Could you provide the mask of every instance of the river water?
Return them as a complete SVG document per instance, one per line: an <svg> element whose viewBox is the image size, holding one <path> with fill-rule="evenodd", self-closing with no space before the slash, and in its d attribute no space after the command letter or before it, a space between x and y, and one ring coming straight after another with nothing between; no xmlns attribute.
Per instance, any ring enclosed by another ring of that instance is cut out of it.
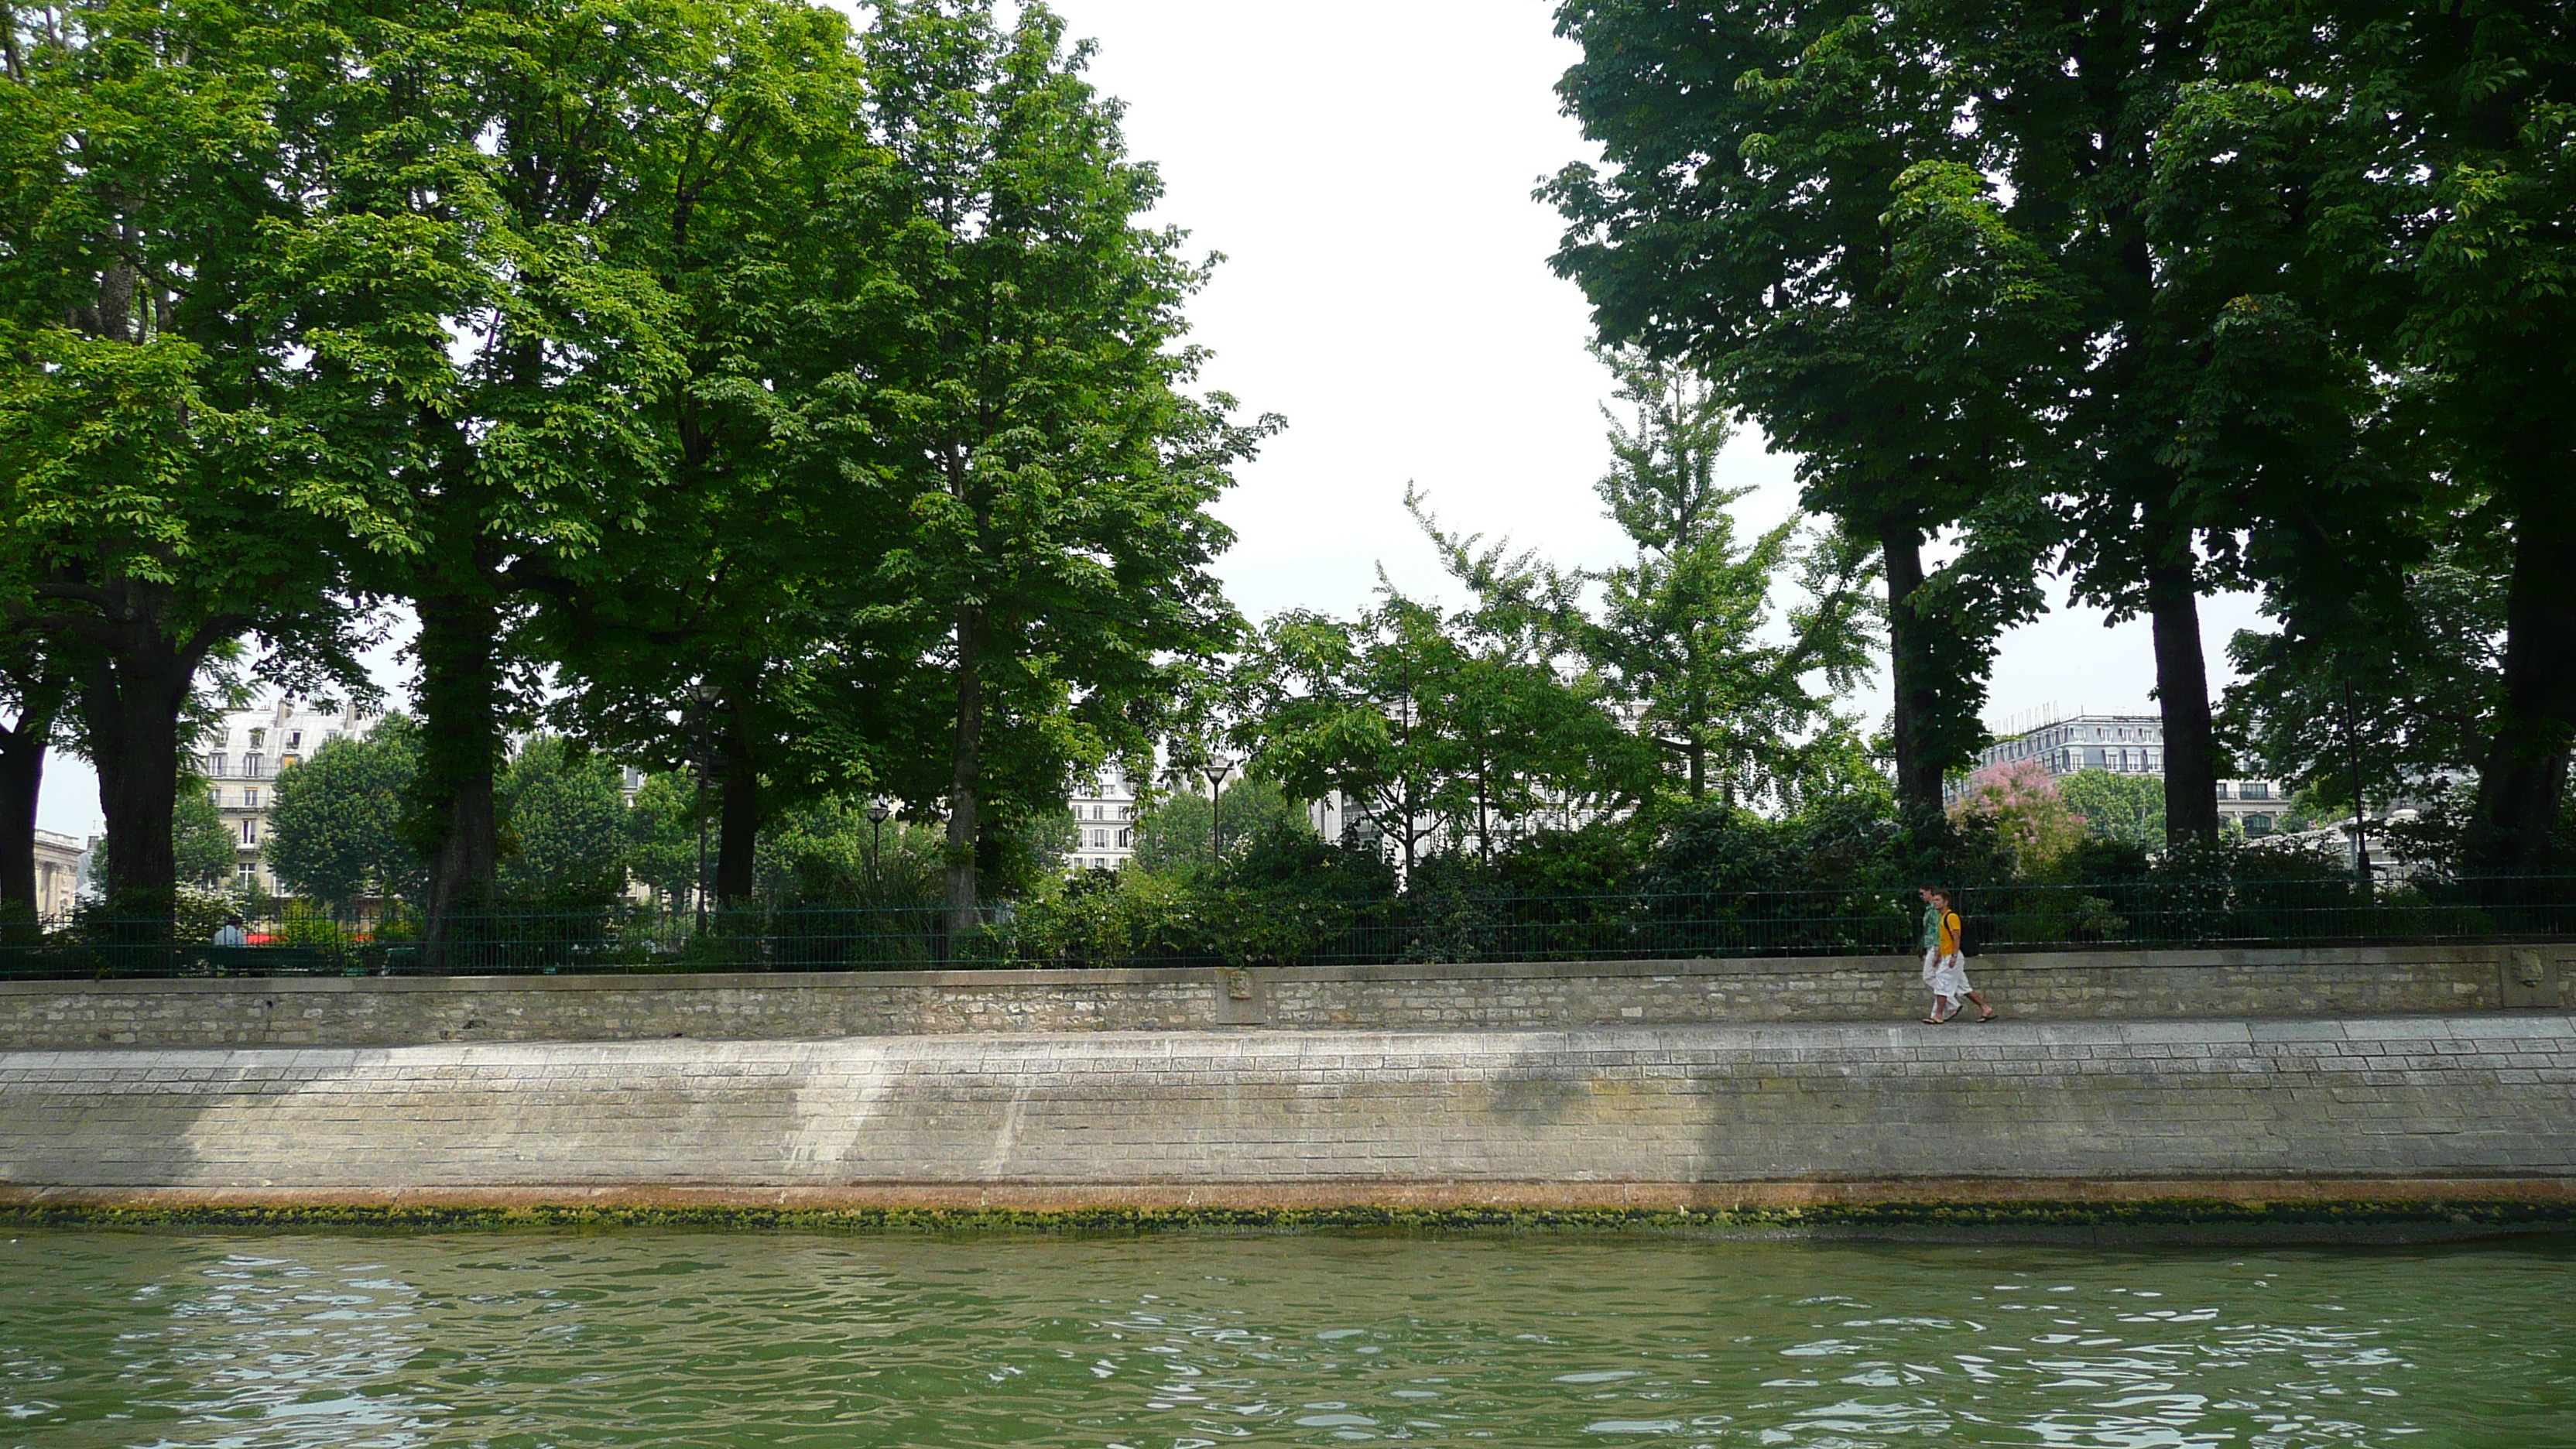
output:
<svg viewBox="0 0 2576 1449"><path fill-rule="evenodd" d="M2258 1249L1867 1245L1658 1237L1167 1235L1128 1240L646 1232L417 1235L16 1231L0 1250L0 1444L32 1446L966 1446L1480 1445L2081 1446L2555 1446L2576 1444L2576 1251L2565 1239L2436 1248Z"/></svg>

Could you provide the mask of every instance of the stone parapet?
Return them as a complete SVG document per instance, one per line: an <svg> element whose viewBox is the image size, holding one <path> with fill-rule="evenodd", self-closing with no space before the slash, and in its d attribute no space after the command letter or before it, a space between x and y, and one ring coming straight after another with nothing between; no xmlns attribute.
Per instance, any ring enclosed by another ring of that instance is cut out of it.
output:
<svg viewBox="0 0 2576 1449"><path fill-rule="evenodd" d="M988 1206L1084 1203L1614 1203L1715 1206L1848 1195L2089 1197L2134 1192L2303 1195L2567 1197L2576 1181L2576 1018L2563 1012L2310 1021L2069 1022L2060 1024L1715 1026L1478 1033L1293 1032L1003 1033L799 1041L437 1045L393 1048L125 1050L0 1053L0 1201L691 1202Z"/></svg>
<svg viewBox="0 0 2576 1449"><path fill-rule="evenodd" d="M1730 1023L1904 1020L1926 1005L1914 959L1885 956L1226 969L1129 969L0 982L0 1048L414 1045L443 1042L766 1040L961 1033L1215 1030L1228 1028L1482 1031ZM2576 943L2236 950L2078 952L1981 957L1970 964L1979 986L2008 1018L2049 1021L2450 1013L2576 1007Z"/></svg>

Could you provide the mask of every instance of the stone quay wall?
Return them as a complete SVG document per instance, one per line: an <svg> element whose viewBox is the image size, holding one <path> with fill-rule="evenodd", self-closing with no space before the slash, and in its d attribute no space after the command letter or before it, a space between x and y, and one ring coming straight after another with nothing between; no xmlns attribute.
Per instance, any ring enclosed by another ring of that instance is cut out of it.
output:
<svg viewBox="0 0 2576 1449"><path fill-rule="evenodd" d="M2209 1196L2576 1200L2576 1016L2561 1012L2268 1022L2218 1021L1635 1027L1549 1032L1184 1031L855 1037L829 1041L450 1044L381 1048L98 1050L0 1053L0 1202L289 1202L1000 1206L1417 1204L1724 1206L1880 1198Z"/></svg>
<svg viewBox="0 0 2576 1449"><path fill-rule="evenodd" d="M989 1032L1159 1031L1265 1027L1273 1030L1518 1031L1716 1023L1887 1021L1915 1017L1927 1005L1914 958L1883 955L1821 958L1278 968L587 975L456 978L314 978L0 982L0 1048L408 1045L447 1042L796 1039ZM1971 976L2007 1018L2050 1021L2445 1013L2576 1007L2576 943L2303 949L2085 952L1987 956L1971 962Z"/></svg>

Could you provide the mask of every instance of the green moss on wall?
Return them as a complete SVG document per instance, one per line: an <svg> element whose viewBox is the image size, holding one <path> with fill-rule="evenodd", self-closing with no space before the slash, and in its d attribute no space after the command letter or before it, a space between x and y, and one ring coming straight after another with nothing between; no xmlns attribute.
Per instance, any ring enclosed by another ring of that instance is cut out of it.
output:
<svg viewBox="0 0 2576 1449"><path fill-rule="evenodd" d="M727 1231L1116 1234L1133 1235L1184 1230L1454 1232L1460 1231L1806 1233L2023 1229L2333 1229L2423 1226L2480 1231L2576 1227L2576 1202L2354 1201L2255 1204L2218 1200L2164 1199L2132 1202L1901 1203L1728 1210L1451 1208L1337 1208L803 1209L743 1207L471 1207L336 1205L254 1206L205 1204L110 1206L38 1204L0 1206L0 1224L75 1228L218 1228L459 1230L670 1228Z"/></svg>

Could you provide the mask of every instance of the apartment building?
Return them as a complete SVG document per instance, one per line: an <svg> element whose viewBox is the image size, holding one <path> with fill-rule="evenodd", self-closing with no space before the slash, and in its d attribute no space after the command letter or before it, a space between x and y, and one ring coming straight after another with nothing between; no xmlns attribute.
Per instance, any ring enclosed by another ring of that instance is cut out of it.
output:
<svg viewBox="0 0 2576 1449"><path fill-rule="evenodd" d="M1091 779L1079 782L1069 804L1076 824L1076 844L1067 859L1067 870L1120 869L1133 858L1138 797L1134 784L1114 766Z"/></svg>
<svg viewBox="0 0 2576 1449"><path fill-rule="evenodd" d="M264 707L227 713L209 735L200 762L211 794L237 847L236 883L241 889L281 894L265 858L268 820L278 775L334 738L364 736L377 717L348 704L329 712L290 697L283 697Z"/></svg>
<svg viewBox="0 0 2576 1449"><path fill-rule="evenodd" d="M2160 717L2150 714L2077 713L2043 720L1997 740L1978 755L1979 768L2035 759L2055 778L2090 769L2163 778L2164 752ZM2233 826L2251 837L2275 832L2288 805L2287 793L2273 780L2234 779L2217 782L2216 795L2223 826ZM1965 782L1952 781L1947 790L1954 797Z"/></svg>

